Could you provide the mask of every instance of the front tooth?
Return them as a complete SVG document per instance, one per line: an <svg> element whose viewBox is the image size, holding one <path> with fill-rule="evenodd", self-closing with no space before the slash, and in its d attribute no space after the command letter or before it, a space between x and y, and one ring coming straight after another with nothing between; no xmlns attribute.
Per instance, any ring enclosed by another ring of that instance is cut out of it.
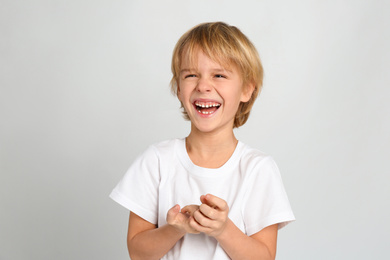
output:
<svg viewBox="0 0 390 260"><path fill-rule="evenodd" d="M210 104L206 104L196 103L196 106L203 108L220 107L219 106L221 105L219 104L214 103Z"/></svg>

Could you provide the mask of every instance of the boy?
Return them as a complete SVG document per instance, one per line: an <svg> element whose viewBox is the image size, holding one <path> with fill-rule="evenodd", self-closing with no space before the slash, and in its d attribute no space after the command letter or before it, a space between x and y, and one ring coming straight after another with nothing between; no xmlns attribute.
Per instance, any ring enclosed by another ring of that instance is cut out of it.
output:
<svg viewBox="0 0 390 260"><path fill-rule="evenodd" d="M127 245L131 259L275 259L278 229L294 219L277 167L272 158L238 141L234 135L233 128L243 125L248 118L252 106L262 86L263 70L256 50L249 40L237 28L220 22L201 24L193 28L180 38L174 50L172 61L173 77L171 83L172 89L180 101L185 118L191 120L191 131L187 138L166 141L149 147L133 164L123 178L110 195L113 199L130 210Z"/></svg>

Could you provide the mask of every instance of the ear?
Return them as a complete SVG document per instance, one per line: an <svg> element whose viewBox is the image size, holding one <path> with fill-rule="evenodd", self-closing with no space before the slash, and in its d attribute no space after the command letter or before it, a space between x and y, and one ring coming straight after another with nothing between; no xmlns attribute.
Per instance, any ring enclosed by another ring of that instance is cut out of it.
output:
<svg viewBox="0 0 390 260"><path fill-rule="evenodd" d="M249 83L245 86L243 86L243 90L241 94L241 98L240 101L245 103L249 101L255 88L255 84L254 84L251 82Z"/></svg>

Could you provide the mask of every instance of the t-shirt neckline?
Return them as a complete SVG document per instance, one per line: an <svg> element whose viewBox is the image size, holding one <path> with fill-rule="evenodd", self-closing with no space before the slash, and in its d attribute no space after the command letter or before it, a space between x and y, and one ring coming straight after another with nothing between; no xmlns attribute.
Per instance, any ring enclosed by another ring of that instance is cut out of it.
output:
<svg viewBox="0 0 390 260"><path fill-rule="evenodd" d="M181 138L183 139L179 139L178 146L178 157L185 168L189 172L194 175L207 178L220 177L221 174L225 174L234 170L235 166L239 163L239 159L243 150L244 146L243 142L238 141L235 150L231 156L225 164L218 168L207 168L198 166L193 163L189 156L187 152L185 138Z"/></svg>

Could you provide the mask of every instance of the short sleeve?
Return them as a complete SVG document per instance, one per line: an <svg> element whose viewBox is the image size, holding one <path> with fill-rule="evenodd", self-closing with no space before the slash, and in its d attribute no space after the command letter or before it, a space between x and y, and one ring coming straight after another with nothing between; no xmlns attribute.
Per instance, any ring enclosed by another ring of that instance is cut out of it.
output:
<svg viewBox="0 0 390 260"><path fill-rule="evenodd" d="M160 179L159 168L159 158L156 149L151 145L143 154L137 158L120 181L113 190L110 195L110 198L152 224L157 224L158 214L158 188Z"/></svg>
<svg viewBox="0 0 390 260"><path fill-rule="evenodd" d="M283 184L279 170L274 160L270 157L266 157L257 163L250 173L247 184L248 188L244 198L243 216L247 235L252 235L260 231L266 227L274 224L278 224L279 229L283 227L295 219Z"/></svg>

